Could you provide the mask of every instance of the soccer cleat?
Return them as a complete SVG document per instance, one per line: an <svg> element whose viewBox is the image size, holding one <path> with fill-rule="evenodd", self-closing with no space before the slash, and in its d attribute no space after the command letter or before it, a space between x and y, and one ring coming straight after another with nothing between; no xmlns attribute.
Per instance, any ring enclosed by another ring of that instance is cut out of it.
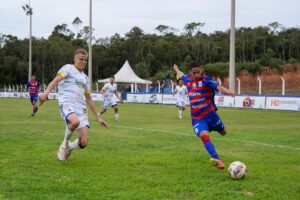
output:
<svg viewBox="0 0 300 200"><path fill-rule="evenodd" d="M33 113L30 115L34 117L35 115L35 113Z"/></svg>
<svg viewBox="0 0 300 200"><path fill-rule="evenodd" d="M66 160L68 152L68 149L66 147L60 146L59 151L58 149L57 156L58 160L62 161Z"/></svg>
<svg viewBox="0 0 300 200"><path fill-rule="evenodd" d="M67 160L71 154L73 149L68 148L70 147L70 141L68 141L68 145L66 157L65 159Z"/></svg>
<svg viewBox="0 0 300 200"><path fill-rule="evenodd" d="M217 166L219 169L224 169L225 167L224 163L220 160L219 159L211 158L210 160L210 164L213 165Z"/></svg>

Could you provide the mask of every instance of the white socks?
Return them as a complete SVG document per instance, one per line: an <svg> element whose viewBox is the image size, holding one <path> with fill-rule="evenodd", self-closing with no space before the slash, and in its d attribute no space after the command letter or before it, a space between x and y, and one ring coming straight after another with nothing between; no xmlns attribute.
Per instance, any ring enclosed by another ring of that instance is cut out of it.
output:
<svg viewBox="0 0 300 200"><path fill-rule="evenodd" d="M182 110L178 110L179 117L181 120L182 116Z"/></svg>
<svg viewBox="0 0 300 200"><path fill-rule="evenodd" d="M119 113L115 113L115 120L118 121L119 119Z"/></svg>
<svg viewBox="0 0 300 200"><path fill-rule="evenodd" d="M69 149L75 149L79 148L79 143L78 145L79 139L78 138L76 139L71 143L70 142Z"/></svg>
<svg viewBox="0 0 300 200"><path fill-rule="evenodd" d="M63 147L67 147L68 143L68 141L71 137L73 133L71 130L70 131L68 127L66 127L64 140L63 141L62 145Z"/></svg>

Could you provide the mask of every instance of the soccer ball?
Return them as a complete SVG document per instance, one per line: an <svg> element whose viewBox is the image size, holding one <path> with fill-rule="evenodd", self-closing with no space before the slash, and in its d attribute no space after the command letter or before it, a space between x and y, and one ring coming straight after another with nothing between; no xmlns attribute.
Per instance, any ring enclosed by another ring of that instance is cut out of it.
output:
<svg viewBox="0 0 300 200"><path fill-rule="evenodd" d="M246 176L247 170L247 168L245 164L239 161L235 161L231 163L228 169L228 171L232 179L242 179Z"/></svg>

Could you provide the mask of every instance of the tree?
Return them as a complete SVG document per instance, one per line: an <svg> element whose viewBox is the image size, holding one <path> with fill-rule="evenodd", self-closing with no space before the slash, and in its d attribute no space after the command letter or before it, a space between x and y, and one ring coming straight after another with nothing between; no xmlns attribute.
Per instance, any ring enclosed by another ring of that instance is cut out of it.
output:
<svg viewBox="0 0 300 200"><path fill-rule="evenodd" d="M67 26L67 24L61 24L63 25L59 25L55 26L50 37L52 36L52 37L54 36L64 38L65 40L69 40L69 41L73 39L74 35L74 34Z"/></svg>
<svg viewBox="0 0 300 200"><path fill-rule="evenodd" d="M200 30L205 24L206 23L196 22L190 22L192 23L187 23L184 27L185 32L186 30L186 35L188 36L192 36L197 33L197 34L202 32Z"/></svg>
<svg viewBox="0 0 300 200"><path fill-rule="evenodd" d="M156 27L155 30L156 30L162 34L163 35L170 35L175 34L173 33L179 31L175 28L164 25L160 25Z"/></svg>
<svg viewBox="0 0 300 200"><path fill-rule="evenodd" d="M77 34L77 38L80 38L81 36L79 33L79 26L81 26L82 22L80 18L78 17L76 17L73 21L72 23L73 25L76 29Z"/></svg>

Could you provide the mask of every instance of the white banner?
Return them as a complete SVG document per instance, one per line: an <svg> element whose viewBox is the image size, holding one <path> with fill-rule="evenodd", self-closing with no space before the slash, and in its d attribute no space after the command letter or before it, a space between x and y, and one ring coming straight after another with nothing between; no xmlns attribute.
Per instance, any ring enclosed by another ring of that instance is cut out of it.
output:
<svg viewBox="0 0 300 200"><path fill-rule="evenodd" d="M266 109L284 110L300 111L300 97L267 97L266 104Z"/></svg>
<svg viewBox="0 0 300 200"><path fill-rule="evenodd" d="M234 107L234 97L229 96L217 95L215 97L215 103L217 106L218 107Z"/></svg>
<svg viewBox="0 0 300 200"><path fill-rule="evenodd" d="M127 102L134 103L144 103L144 95L140 94L128 93L127 96Z"/></svg>
<svg viewBox="0 0 300 200"><path fill-rule="evenodd" d="M250 108L261 109L265 109L265 101L266 97L264 96L235 96L235 107L238 108Z"/></svg>

